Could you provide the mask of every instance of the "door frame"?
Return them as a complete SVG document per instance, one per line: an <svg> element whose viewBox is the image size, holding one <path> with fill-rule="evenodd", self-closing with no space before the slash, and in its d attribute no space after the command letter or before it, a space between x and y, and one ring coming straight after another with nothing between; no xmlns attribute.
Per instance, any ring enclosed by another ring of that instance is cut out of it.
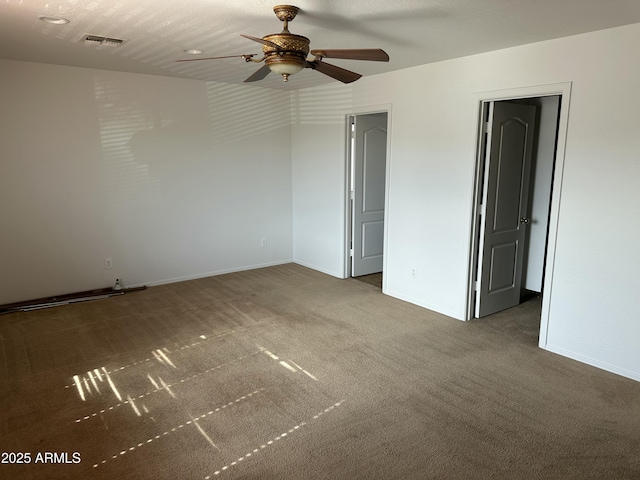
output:
<svg viewBox="0 0 640 480"><path fill-rule="evenodd" d="M343 270L342 274L344 279L351 277L351 262L350 255L352 236L351 229L352 221L351 198L350 194L352 177L351 136L350 117L364 115L383 113L387 113L387 131L386 154L385 177L385 196L384 203L385 209L383 243L383 273L387 268L388 227L389 192L391 155L391 123L392 108L391 104L384 104L367 107L356 108L352 110L344 116L345 128L345 165L344 176L345 180L344 189L344 202L343 206L345 214L344 217ZM382 288L383 294L386 290L386 278L383 274L383 284Z"/></svg>
<svg viewBox="0 0 640 480"><path fill-rule="evenodd" d="M478 234L480 230L480 205L484 172L483 168L485 147L482 132L486 108L489 102L560 95L561 99L558 122L557 137L547 240L547 249L545 257L545 272L542 289L542 309L540 327L539 344L540 348L546 348L549 323L549 315L552 295L557 236L561 198L570 102L572 82L559 83L474 93L477 110L477 120L474 138L476 143L473 182L473 192L470 233L470 247L468 257L468 277L465 321L474 318L475 291L478 256Z"/></svg>

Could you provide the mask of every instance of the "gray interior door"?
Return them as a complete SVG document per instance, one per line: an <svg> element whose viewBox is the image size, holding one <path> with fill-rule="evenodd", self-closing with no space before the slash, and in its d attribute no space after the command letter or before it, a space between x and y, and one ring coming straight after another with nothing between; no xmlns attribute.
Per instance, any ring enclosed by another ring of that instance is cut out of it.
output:
<svg viewBox="0 0 640 480"><path fill-rule="evenodd" d="M384 221L387 131L387 113L377 114L359 115L355 117L354 140L352 159L353 165L352 253L351 276L358 276L381 272L383 268Z"/></svg>
<svg viewBox="0 0 640 480"><path fill-rule="evenodd" d="M529 220L526 216L536 113L535 106L496 102L490 108L490 114L485 165L485 175L478 266L478 281L476 299L476 317L482 317L519 304L525 241Z"/></svg>

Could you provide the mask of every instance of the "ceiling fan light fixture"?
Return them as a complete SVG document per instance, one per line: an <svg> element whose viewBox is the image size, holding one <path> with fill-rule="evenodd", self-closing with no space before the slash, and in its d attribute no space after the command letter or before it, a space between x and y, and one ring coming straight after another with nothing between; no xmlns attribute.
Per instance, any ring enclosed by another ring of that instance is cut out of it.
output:
<svg viewBox="0 0 640 480"><path fill-rule="evenodd" d="M288 81L289 76L299 72L305 68L306 60L294 55L275 55L266 59L266 63L271 71L282 76L285 82Z"/></svg>

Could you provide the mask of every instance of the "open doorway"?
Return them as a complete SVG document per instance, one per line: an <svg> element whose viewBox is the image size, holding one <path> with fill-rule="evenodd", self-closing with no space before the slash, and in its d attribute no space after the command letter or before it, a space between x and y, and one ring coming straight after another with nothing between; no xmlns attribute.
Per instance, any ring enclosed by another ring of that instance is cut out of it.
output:
<svg viewBox="0 0 640 480"><path fill-rule="evenodd" d="M567 123L570 83L525 89L515 92L492 93L479 97L480 105L476 174L469 274L468 318L479 318L510 307L530 298L541 296L540 346L545 348L555 244ZM512 158L507 158L507 151L514 152Z"/></svg>
<svg viewBox="0 0 640 480"><path fill-rule="evenodd" d="M560 103L560 95L509 100L482 102L484 125L480 138L482 154L479 159L483 163L478 236L478 255L476 279L474 315L477 319L517 305L525 298L542 292L548 225Z"/></svg>
<svg viewBox="0 0 640 480"><path fill-rule="evenodd" d="M382 279L384 260L384 246L386 191L388 112L376 112L348 116L347 121L348 148L347 161L348 172L347 239L346 245L347 253L347 276L356 278L378 286L382 289Z"/></svg>

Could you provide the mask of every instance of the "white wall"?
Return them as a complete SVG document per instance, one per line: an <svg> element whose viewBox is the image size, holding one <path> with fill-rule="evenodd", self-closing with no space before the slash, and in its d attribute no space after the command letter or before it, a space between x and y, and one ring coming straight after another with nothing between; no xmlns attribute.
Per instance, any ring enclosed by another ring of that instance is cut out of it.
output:
<svg viewBox="0 0 640 480"><path fill-rule="evenodd" d="M293 208L296 213L293 225L294 250L293 257L295 262L337 277L342 277L344 268L345 209L346 169L346 117L350 104L350 97L342 95L348 90L337 91L333 84L292 93L292 158L296 159L292 166L293 188Z"/></svg>
<svg viewBox="0 0 640 480"><path fill-rule="evenodd" d="M552 289L544 292L549 302L548 327L540 344L550 350L640 380L640 322L636 322L635 296L640 289L638 237L640 233L640 218L635 210L640 201L639 120L634 107L639 103L640 67L630 46L640 44L640 24L629 26L472 56L361 79L358 83L304 90L295 95L312 100L308 106L298 102L301 114L294 125L293 156L295 259L340 276L343 203L344 165L339 146L344 142L344 129L340 125L315 122L310 112L317 111L324 118L382 103L392 103L389 208L387 214L386 293L463 320L466 314L468 262L479 93L528 86L573 82L568 127ZM298 240L314 245L314 238L324 238L324 248L298 248ZM312 149L303 146L314 138L335 147ZM316 98L341 99L330 112ZM417 268L417 278L411 278L411 268ZM314 212L307 205L318 206Z"/></svg>
<svg viewBox="0 0 640 480"><path fill-rule="evenodd" d="M289 94L274 91L267 95L260 89L178 79L0 60L0 106L0 269L1 273L0 304L114 285L116 277L123 279L125 286L159 283L290 261L292 257L291 159ZM113 258L113 270L105 270L104 258ZM261 247L261 239L267 239L267 247Z"/></svg>

